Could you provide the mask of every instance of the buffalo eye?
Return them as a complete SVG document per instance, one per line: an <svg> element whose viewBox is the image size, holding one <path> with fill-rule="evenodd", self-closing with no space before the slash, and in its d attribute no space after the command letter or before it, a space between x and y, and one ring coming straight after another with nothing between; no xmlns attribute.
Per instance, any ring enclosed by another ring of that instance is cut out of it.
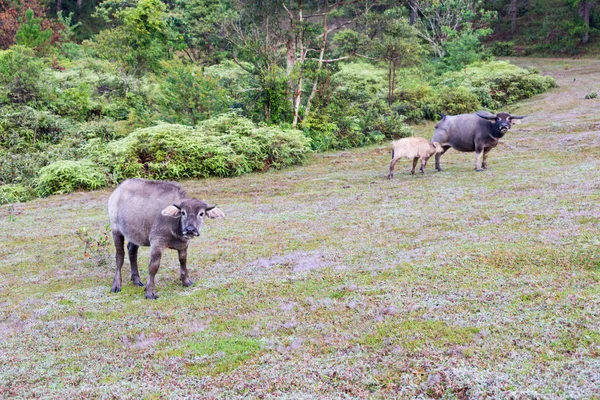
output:
<svg viewBox="0 0 600 400"><path fill-rule="evenodd" d="M198 213L199 217L203 217L205 214L205 212L204 211L200 211L199 215Z"/></svg>
<svg viewBox="0 0 600 400"><path fill-rule="evenodd" d="M187 211L183 210L181 212L183 217L184 216L185 217L186 216L186 212Z"/></svg>

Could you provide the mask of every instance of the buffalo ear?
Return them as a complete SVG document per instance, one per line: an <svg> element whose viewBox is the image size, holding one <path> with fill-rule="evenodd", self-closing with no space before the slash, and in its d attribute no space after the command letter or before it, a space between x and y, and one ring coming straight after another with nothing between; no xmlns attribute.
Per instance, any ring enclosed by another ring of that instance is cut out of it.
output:
<svg viewBox="0 0 600 400"><path fill-rule="evenodd" d="M207 217L211 219L221 218L225 216L224 212L215 206L211 206L211 207L205 209Z"/></svg>
<svg viewBox="0 0 600 400"><path fill-rule="evenodd" d="M174 205L170 205L161 211L161 215L170 217L175 218L179 218L181 215L181 207L177 205L173 204Z"/></svg>
<svg viewBox="0 0 600 400"><path fill-rule="evenodd" d="M491 121L496 121L497 117L495 114L490 114L492 113L483 114L485 113L481 111L477 111L479 112L476 112L476 115L483 119L485 119Z"/></svg>

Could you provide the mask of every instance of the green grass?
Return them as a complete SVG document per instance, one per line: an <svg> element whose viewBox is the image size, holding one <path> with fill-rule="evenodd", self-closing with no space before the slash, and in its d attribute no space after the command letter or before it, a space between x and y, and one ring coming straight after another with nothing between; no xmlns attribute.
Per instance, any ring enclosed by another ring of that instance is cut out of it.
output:
<svg viewBox="0 0 600 400"><path fill-rule="evenodd" d="M598 395L596 381L600 351L600 304L599 201L600 118L582 97L600 80L598 61L569 60L570 69L563 69L564 60L520 59L554 75L560 87L506 110L530 116L514 128L489 155L490 170L476 174L473 155L450 150L442 159L444 172L434 172L432 159L425 175L410 176L408 162L398 165L395 180L386 180L390 144L315 155L302 167L232 178L182 182L191 195L217 204L227 213L225 219L208 221L188 252L188 267L195 286L185 288L180 285L177 253L166 251L157 278L158 301L144 300L144 289L130 284L128 260L123 269L123 292L109 293L115 266L112 243L101 243L106 231L108 190L61 195L0 208L0 397L33 398L257 398L492 398L593 398ZM140 249L141 280L147 281L148 248ZM415 127L418 135L432 137L433 123ZM83 229L95 243L89 249L75 231Z"/></svg>
<svg viewBox="0 0 600 400"><path fill-rule="evenodd" d="M379 348L386 346L400 346L412 352L422 350L427 347L440 348L445 348L454 345L464 345L472 342L475 334L479 333L479 328L469 327L466 328L462 327L451 326L444 322L438 321L407 320L405 321L387 321L376 326L376 332L367 335L359 341L360 344L368 347Z"/></svg>

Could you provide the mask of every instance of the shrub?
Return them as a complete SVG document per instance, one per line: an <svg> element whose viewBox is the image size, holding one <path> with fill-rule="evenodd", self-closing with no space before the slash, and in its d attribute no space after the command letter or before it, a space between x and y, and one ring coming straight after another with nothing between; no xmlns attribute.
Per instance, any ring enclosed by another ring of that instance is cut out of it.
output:
<svg viewBox="0 0 600 400"><path fill-rule="evenodd" d="M405 116L407 121L414 123L418 123L428 119L435 119L439 110L439 99L437 94L429 84L424 83L417 86L399 90L396 95L396 100L391 107L399 114Z"/></svg>
<svg viewBox="0 0 600 400"><path fill-rule="evenodd" d="M390 107L387 102L382 99L378 99L370 104L363 116L361 130L365 133L362 145L381 142L386 138L398 138L412 135L412 129L404 123L406 116L402 115Z"/></svg>
<svg viewBox="0 0 600 400"><path fill-rule="evenodd" d="M377 95L387 91L387 71L372 64L362 63L351 63L343 65L333 78L333 83L336 88L336 96L343 96L346 100L354 102L367 102Z"/></svg>
<svg viewBox="0 0 600 400"><path fill-rule="evenodd" d="M0 103L27 104L38 104L46 101L48 94L48 90L45 85L52 80L45 63L42 59L36 57L33 50L20 46L13 46L10 50L0 51Z"/></svg>
<svg viewBox="0 0 600 400"><path fill-rule="evenodd" d="M480 39L491 33L491 29L474 29L470 24L466 24L460 32L451 31L449 35L449 40L445 43L446 55L442 60L445 67L452 70L458 70L472 63L489 59L489 56L481 44Z"/></svg>
<svg viewBox="0 0 600 400"><path fill-rule="evenodd" d="M593 99L598 97L598 93L594 91L591 92L585 95L585 99Z"/></svg>
<svg viewBox="0 0 600 400"><path fill-rule="evenodd" d="M106 142L108 142L119 138L119 133L118 135L116 124L112 121L108 119L101 119L103 120L91 121L81 125L78 129L79 134L88 140L96 138Z"/></svg>
<svg viewBox="0 0 600 400"><path fill-rule="evenodd" d="M57 143L73 129L73 125L66 120L62 119L51 113L47 112L39 111L27 106L19 106L15 108L4 108L0 109L0 146L15 151L34 151L43 148L49 143Z"/></svg>
<svg viewBox="0 0 600 400"><path fill-rule="evenodd" d="M515 44L511 41L495 41L490 44L490 50L492 55L501 57L512 56L516 55L514 48Z"/></svg>
<svg viewBox="0 0 600 400"><path fill-rule="evenodd" d="M488 63L479 63L468 66L464 71L445 73L440 84L451 87L463 86L478 94L483 106L494 109L525 99L544 92L549 89L556 86L554 79L549 76L541 76L534 70L523 69L504 61L497 61ZM482 89L489 95L482 95Z"/></svg>
<svg viewBox="0 0 600 400"><path fill-rule="evenodd" d="M181 123L195 125L200 121L227 110L228 106L228 101L225 94L225 90L218 85L217 80L208 75L204 74L203 70L195 65L185 64L180 61L162 61L163 71L162 79L159 84L161 94L159 102L164 113L170 122Z"/></svg>
<svg viewBox="0 0 600 400"><path fill-rule="evenodd" d="M18 184L27 182L32 179L40 168L46 165L46 154L42 152L41 154L32 152L22 153L16 153L8 151L2 151L0 154L0 182L4 184Z"/></svg>
<svg viewBox="0 0 600 400"><path fill-rule="evenodd" d="M124 138L109 144L108 149L112 156L111 165L103 164L112 171L116 181L131 177L145 177L153 179L166 179L199 178L211 176L234 176L253 171L262 171L271 167L278 168L302 162L309 151L309 140L299 131L268 127L258 127L249 120L230 113L203 122L195 128L171 124L162 124L154 127L136 130ZM96 154L91 156L99 160L107 160L102 153L104 147L96 145Z"/></svg>
<svg viewBox="0 0 600 400"><path fill-rule="evenodd" d="M41 146L40 149L31 149L27 151L15 150L6 150L0 149L0 184L28 184L33 180L40 169L45 166L55 161L67 159L77 159L82 153L79 144L72 141L66 141L62 144Z"/></svg>
<svg viewBox="0 0 600 400"><path fill-rule="evenodd" d="M84 83L80 83L79 86L67 88L59 92L57 98L51 103L51 108L56 114L72 118L79 121L85 121L92 117L101 115L102 107L92 99L92 93L88 84Z"/></svg>
<svg viewBox="0 0 600 400"><path fill-rule="evenodd" d="M29 200L34 197L31 188L18 184L10 184L6 185L0 185L0 204L5 204L19 202L24 202Z"/></svg>
<svg viewBox="0 0 600 400"><path fill-rule="evenodd" d="M45 51L50 44L50 41L53 31L49 29L42 29L41 24L42 18L34 18L34 10L28 9L25 14L24 18L19 18L20 26L15 36L15 44L20 45L41 51L41 52Z"/></svg>
<svg viewBox="0 0 600 400"><path fill-rule="evenodd" d="M324 151L338 147L337 133L339 132L338 126L334 123L329 121L329 115L326 113L312 113L303 120L300 126L304 133L310 140L311 148L316 151Z"/></svg>
<svg viewBox="0 0 600 400"><path fill-rule="evenodd" d="M40 170L34 184L40 196L44 197L53 194L62 194L71 192L77 190L91 190L100 188L106 186L107 183L105 175L99 171L95 164L88 160L71 161L67 160L61 160L53 163L45 167Z"/></svg>
<svg viewBox="0 0 600 400"><path fill-rule="evenodd" d="M321 151L333 149L341 149L362 146L383 141L387 137L406 136L410 130L404 123L405 117L392 110L384 99L387 89L387 83L386 70L370 64L362 63L349 63L341 66L340 71L333 75L330 81L325 82L321 90L319 99L315 100L314 107L311 115L305 116L301 126L307 137L311 138L313 149Z"/></svg>
<svg viewBox="0 0 600 400"><path fill-rule="evenodd" d="M481 108L478 97L468 89L464 87L456 87L454 88L450 88L442 93L440 97L441 111L445 114L455 115L460 114L473 112Z"/></svg>

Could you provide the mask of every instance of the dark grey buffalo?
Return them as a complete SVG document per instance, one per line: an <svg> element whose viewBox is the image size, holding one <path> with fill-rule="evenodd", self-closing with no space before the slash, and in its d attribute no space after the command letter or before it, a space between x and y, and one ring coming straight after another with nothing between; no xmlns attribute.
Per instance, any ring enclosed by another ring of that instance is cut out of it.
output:
<svg viewBox="0 0 600 400"><path fill-rule="evenodd" d="M124 260L124 240L129 241L127 246L131 267L131 280L135 285L144 286L139 275L137 257L139 246L150 246L149 282L146 286L145 298L154 299L158 297L155 291L155 276L158 270L163 251L168 248L177 250L180 264L180 276L183 286L189 286L193 284L189 277L186 265L189 240L198 235L206 217L215 218L223 217L224 213L219 209L202 201L188 197L182 187L175 183L163 181L152 181L141 179L128 179L120 184L111 195L108 202L108 210L111 229L116 250L116 269L111 292L121 291L121 270Z"/></svg>
<svg viewBox="0 0 600 400"><path fill-rule="evenodd" d="M441 114L442 120L436 124L432 142L439 142L443 149L442 153L436 153L435 158L435 168L441 172L440 161L440 157L451 147L462 152L476 152L475 167L477 171L482 171L487 168L487 155L492 148L496 147L499 141L510 128L512 120L525 118L527 116L512 116L508 113L502 113L494 114L483 111L479 111L475 113L451 116Z"/></svg>

